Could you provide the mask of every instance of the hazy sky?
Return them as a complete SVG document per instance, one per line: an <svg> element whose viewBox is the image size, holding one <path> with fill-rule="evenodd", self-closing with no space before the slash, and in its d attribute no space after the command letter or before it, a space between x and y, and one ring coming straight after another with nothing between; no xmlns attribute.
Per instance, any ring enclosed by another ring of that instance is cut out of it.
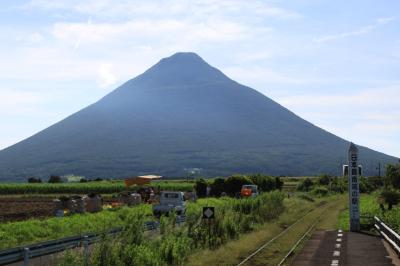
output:
<svg viewBox="0 0 400 266"><path fill-rule="evenodd" d="M84 1L0 1L0 149L7 147L49 126L99 99L125 81L141 73L160 59L179 51L193 51L237 81L258 90L307 120L348 140L393 155L400 157L400 1L394 0L323 1L313 0L269 1L234 0L170 1L122 1L102 0Z"/></svg>

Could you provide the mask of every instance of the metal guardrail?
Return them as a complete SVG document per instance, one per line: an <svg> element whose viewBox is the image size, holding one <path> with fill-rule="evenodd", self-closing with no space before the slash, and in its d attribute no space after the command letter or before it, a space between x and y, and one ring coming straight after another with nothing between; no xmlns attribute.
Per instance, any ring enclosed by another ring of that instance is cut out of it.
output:
<svg viewBox="0 0 400 266"><path fill-rule="evenodd" d="M396 252L399 256L400 254L400 236L392 229L379 219L378 217L374 216L374 220L375 222L374 226L378 231L392 247Z"/></svg>
<svg viewBox="0 0 400 266"><path fill-rule="evenodd" d="M14 248L9 249L0 251L0 265L5 265L17 262L23 261L25 266L29 266L29 259L43 256L79 247L84 247L84 255L87 259L88 249L89 245L99 241L102 237L102 234L95 234L91 233L87 234L48 241ZM151 231L155 230L160 227L160 223L157 221L149 221L144 224L144 231ZM106 234L114 236L122 231L122 228L114 228ZM177 216L176 221L177 225L183 223L187 220L185 216Z"/></svg>

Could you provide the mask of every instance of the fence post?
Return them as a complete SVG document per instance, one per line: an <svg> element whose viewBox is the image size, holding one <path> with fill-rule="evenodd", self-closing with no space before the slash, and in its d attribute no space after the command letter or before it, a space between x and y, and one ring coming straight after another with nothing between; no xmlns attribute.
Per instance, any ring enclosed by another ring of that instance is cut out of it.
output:
<svg viewBox="0 0 400 266"><path fill-rule="evenodd" d="M24 262L24 266L29 266L29 248L25 247L23 251Z"/></svg>
<svg viewBox="0 0 400 266"><path fill-rule="evenodd" d="M84 250L84 265L87 266L88 264L88 244L89 246L88 240L88 236L85 235L84 238L83 242Z"/></svg>

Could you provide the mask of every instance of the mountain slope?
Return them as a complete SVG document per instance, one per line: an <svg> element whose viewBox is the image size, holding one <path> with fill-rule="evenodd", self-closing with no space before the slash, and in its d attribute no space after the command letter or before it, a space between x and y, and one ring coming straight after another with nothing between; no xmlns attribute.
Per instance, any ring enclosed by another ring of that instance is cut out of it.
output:
<svg viewBox="0 0 400 266"><path fill-rule="evenodd" d="M252 89L241 85L230 79L218 70L212 67L194 53L178 53L170 57L163 59L141 75L127 82L99 101L29 138L0 152L0 179L25 179L28 175L47 176L51 174L76 174L91 177L123 177L137 174L154 173L165 175L184 175L184 169L192 167L202 168L202 174L210 176L237 173L260 172L278 175L306 175L324 173L338 174L341 167L341 163L345 161L348 142L307 122L267 97ZM367 172L374 171L376 163L393 162L397 159L360 146L360 157Z"/></svg>

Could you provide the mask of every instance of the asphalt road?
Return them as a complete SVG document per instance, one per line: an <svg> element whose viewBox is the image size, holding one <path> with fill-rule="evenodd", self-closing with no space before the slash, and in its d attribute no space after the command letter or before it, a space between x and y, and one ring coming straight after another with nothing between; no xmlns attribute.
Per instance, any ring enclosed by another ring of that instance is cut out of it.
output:
<svg viewBox="0 0 400 266"><path fill-rule="evenodd" d="M324 265L337 266L349 265L354 266L376 266L399 265L399 262L388 247L384 245L384 241L380 237L368 234L361 233L345 232L338 230L333 230L329 231L315 231L302 250L294 259L291 265L296 266L320 266Z"/></svg>

